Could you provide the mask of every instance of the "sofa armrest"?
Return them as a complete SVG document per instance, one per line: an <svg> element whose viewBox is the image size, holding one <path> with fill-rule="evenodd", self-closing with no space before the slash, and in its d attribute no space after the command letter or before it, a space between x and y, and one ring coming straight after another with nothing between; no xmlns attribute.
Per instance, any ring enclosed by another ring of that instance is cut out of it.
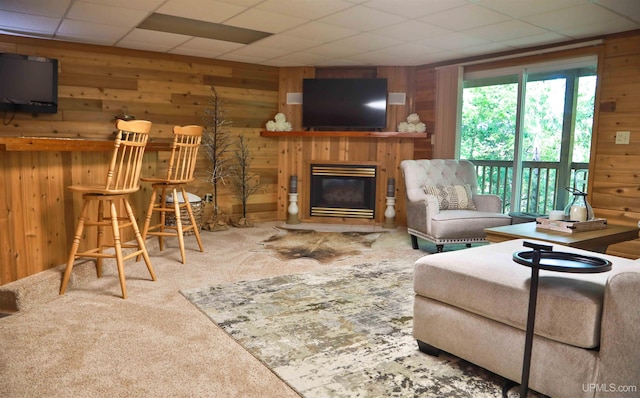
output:
<svg viewBox="0 0 640 398"><path fill-rule="evenodd" d="M637 262L632 265L639 268L638 270L625 270L612 274L609 278L605 290L601 328L600 367L597 383L602 383L608 385L626 386L633 385L640 390L638 379L640 372L640 355L637 350L640 345L640 264Z"/></svg>
<svg viewBox="0 0 640 398"><path fill-rule="evenodd" d="M502 202L501 198L497 195L491 194L473 194L473 200L475 204L478 211L496 213L503 213Z"/></svg>
<svg viewBox="0 0 640 398"><path fill-rule="evenodd" d="M427 234L430 229L430 221L432 217L440 212L437 198L432 195L423 194L418 198L414 198L412 201L408 196L406 205L407 209L407 227L420 231Z"/></svg>

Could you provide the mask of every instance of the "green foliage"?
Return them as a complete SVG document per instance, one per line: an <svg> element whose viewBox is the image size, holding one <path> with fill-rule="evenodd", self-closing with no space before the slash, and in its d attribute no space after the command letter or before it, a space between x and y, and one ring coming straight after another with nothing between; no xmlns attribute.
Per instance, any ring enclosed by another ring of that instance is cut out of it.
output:
<svg viewBox="0 0 640 398"><path fill-rule="evenodd" d="M478 168L481 192L497 194L501 196L507 210L511 198L512 162L514 158L518 87L512 75L499 79L494 79L485 85L480 81L467 82L471 87L464 88L460 148L460 158L475 161ZM520 211L544 214L550 209L557 207L556 201L558 170L563 142L563 124L569 122L565 117L565 92L567 88L566 79L560 74L532 75L526 86L521 148L521 160L529 163L522 165L521 197L514 211ZM577 95L573 126L572 162L589 163L595 94L596 76L583 76L578 79Z"/></svg>
<svg viewBox="0 0 640 398"><path fill-rule="evenodd" d="M465 89L463 95L463 108L461 136L460 159L513 160L516 117L517 84L505 84Z"/></svg>

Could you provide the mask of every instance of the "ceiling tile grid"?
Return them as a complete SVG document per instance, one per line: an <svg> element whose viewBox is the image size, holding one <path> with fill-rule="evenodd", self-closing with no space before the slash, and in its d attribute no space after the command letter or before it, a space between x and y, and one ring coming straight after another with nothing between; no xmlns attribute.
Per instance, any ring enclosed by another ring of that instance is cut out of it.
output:
<svg viewBox="0 0 640 398"><path fill-rule="evenodd" d="M640 29L640 0L306 0L0 0L0 34L52 39L195 56L274 66L356 65L421 65L575 40ZM142 23L154 15L168 21L186 22L187 31L172 29L171 25L150 28ZM225 36L202 35L202 24L213 31L229 29ZM247 31L253 39L233 41L233 35ZM188 30L189 24L198 25L199 29Z"/></svg>

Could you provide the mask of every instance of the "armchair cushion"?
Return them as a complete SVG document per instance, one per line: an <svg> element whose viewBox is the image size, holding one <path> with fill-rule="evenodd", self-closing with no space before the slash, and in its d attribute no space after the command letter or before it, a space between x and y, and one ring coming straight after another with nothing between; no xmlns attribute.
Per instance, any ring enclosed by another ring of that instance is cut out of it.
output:
<svg viewBox="0 0 640 398"><path fill-rule="evenodd" d="M440 186L425 184L424 187L425 194L436 196L440 210L476 210L476 208L470 186L469 184Z"/></svg>

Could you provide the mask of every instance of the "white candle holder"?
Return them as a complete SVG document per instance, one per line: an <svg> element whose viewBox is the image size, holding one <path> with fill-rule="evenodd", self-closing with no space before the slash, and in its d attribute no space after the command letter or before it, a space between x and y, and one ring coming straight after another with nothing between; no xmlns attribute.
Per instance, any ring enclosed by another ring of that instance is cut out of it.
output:
<svg viewBox="0 0 640 398"><path fill-rule="evenodd" d="M395 197L386 196L386 209L384 213L385 217L385 221L382 228L396 228L395 221Z"/></svg>
<svg viewBox="0 0 640 398"><path fill-rule="evenodd" d="M300 222L298 217L299 209L297 204L298 200L298 193L289 193L289 197L288 216L286 223L289 224L299 224Z"/></svg>

